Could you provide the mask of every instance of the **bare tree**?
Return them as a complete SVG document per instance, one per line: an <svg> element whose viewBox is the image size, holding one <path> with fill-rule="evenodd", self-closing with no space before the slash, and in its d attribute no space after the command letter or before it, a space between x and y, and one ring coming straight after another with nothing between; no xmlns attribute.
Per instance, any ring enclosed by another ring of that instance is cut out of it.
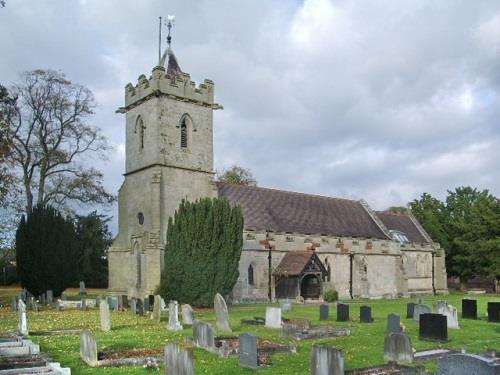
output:
<svg viewBox="0 0 500 375"><path fill-rule="evenodd" d="M88 158L93 155L100 159L105 159L108 147L105 137L100 133L100 129L87 123L96 105L92 92L83 86L71 82L61 73L49 70L34 70L22 74L19 82L11 90L14 103L5 109L4 119L8 127L9 152L7 157L22 185L25 195L26 209L29 213L35 204L64 207L71 202L98 204L108 204L115 200L113 196L105 190L102 184L103 174L94 168L88 166Z"/></svg>

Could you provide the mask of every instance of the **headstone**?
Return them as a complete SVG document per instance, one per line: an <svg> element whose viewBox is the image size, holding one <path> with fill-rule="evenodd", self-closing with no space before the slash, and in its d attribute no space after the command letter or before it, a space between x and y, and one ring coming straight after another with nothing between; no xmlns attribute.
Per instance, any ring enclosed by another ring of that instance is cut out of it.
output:
<svg viewBox="0 0 500 375"><path fill-rule="evenodd" d="M107 332L111 330L111 317L109 305L107 301L103 300L99 306L100 310L100 318L101 330L105 332Z"/></svg>
<svg viewBox="0 0 500 375"><path fill-rule="evenodd" d="M349 305L347 304L338 303L337 306L337 321L349 321Z"/></svg>
<svg viewBox="0 0 500 375"><path fill-rule="evenodd" d="M179 331L183 329L183 328L180 322L179 323L178 312L179 307L177 301L170 301L169 304L169 318L167 328L167 330L172 331Z"/></svg>
<svg viewBox="0 0 500 375"><path fill-rule="evenodd" d="M283 300L280 302L280 306L281 308L283 313L292 311L292 302L290 300L286 299L287 300Z"/></svg>
<svg viewBox="0 0 500 375"><path fill-rule="evenodd" d="M133 297L130 301L130 310L131 314L135 316L137 313L137 300L134 298Z"/></svg>
<svg viewBox="0 0 500 375"><path fill-rule="evenodd" d="M28 323L27 319L26 306L22 299L20 299L18 303L18 327L19 333L23 336L27 336L28 334Z"/></svg>
<svg viewBox="0 0 500 375"><path fill-rule="evenodd" d="M96 307L100 306L101 298L100 296L97 296L95 300L95 303Z"/></svg>
<svg viewBox="0 0 500 375"><path fill-rule="evenodd" d="M82 295L86 294L86 290L84 281L80 281L79 284L79 294Z"/></svg>
<svg viewBox="0 0 500 375"><path fill-rule="evenodd" d="M361 306L360 309L360 322L363 323L372 323L373 321L372 315L371 312L371 307L369 306Z"/></svg>
<svg viewBox="0 0 500 375"><path fill-rule="evenodd" d="M248 333L244 333L239 335L239 363L241 367L253 369L259 369L259 358L257 350L257 340L255 336Z"/></svg>
<svg viewBox="0 0 500 375"><path fill-rule="evenodd" d="M172 375L194 375L194 360L192 352L183 348L175 343L168 343L165 348L165 365L166 373Z"/></svg>
<svg viewBox="0 0 500 375"><path fill-rule="evenodd" d="M344 360L343 355L341 350L335 348L318 346L313 346L311 353L310 374L313 375L344 375Z"/></svg>
<svg viewBox="0 0 500 375"><path fill-rule="evenodd" d="M119 308L118 297L108 297L107 299L110 307L111 311L115 312L119 310Z"/></svg>
<svg viewBox="0 0 500 375"><path fill-rule="evenodd" d="M122 310L123 308L123 297L122 295L118 295L117 298L117 308L118 306L117 310Z"/></svg>
<svg viewBox="0 0 500 375"><path fill-rule="evenodd" d="M425 305L418 304L414 306L413 322L414 321L418 323L420 320L420 315L426 313L430 314L432 311L430 307L426 305Z"/></svg>
<svg viewBox="0 0 500 375"><path fill-rule="evenodd" d="M138 299L137 302L137 312L139 316L144 316L144 312L145 308L144 307L143 300Z"/></svg>
<svg viewBox="0 0 500 375"><path fill-rule="evenodd" d="M458 314L457 309L450 305L442 305L438 307L437 313L438 313L447 317L447 324L448 328L455 329L456 329L460 328L458 322Z"/></svg>
<svg viewBox="0 0 500 375"><path fill-rule="evenodd" d="M488 321L491 322L500 322L500 302L488 302L487 307L488 317Z"/></svg>
<svg viewBox="0 0 500 375"><path fill-rule="evenodd" d="M39 298L40 302L40 303L42 306L46 305L46 300L45 293L42 293Z"/></svg>
<svg viewBox="0 0 500 375"><path fill-rule="evenodd" d="M266 307L266 313L265 326L269 328L281 328L282 321L281 316L281 308L277 307Z"/></svg>
<svg viewBox="0 0 500 375"><path fill-rule="evenodd" d="M221 331L232 332L230 324L228 311L226 303L223 297L218 293L214 296L214 306L216 317L216 323L217 329Z"/></svg>
<svg viewBox="0 0 500 375"><path fill-rule="evenodd" d="M467 354L451 354L438 359L438 368L437 375L496 375L500 374L500 363L490 358L485 358L477 355Z"/></svg>
<svg viewBox="0 0 500 375"><path fill-rule="evenodd" d="M281 337L286 338L290 338L288 337L295 338L296 338L297 334L301 331L297 325L288 323L283 323L281 330Z"/></svg>
<svg viewBox="0 0 500 375"><path fill-rule="evenodd" d="M157 322L160 322L161 318L161 306L160 299L161 297L159 295L155 295L154 298L153 311L151 317L151 319Z"/></svg>
<svg viewBox="0 0 500 375"><path fill-rule="evenodd" d="M192 325L195 318L194 312L192 308L189 304L184 304L181 306L182 314L182 323L188 325Z"/></svg>
<svg viewBox="0 0 500 375"><path fill-rule="evenodd" d="M401 333L402 329L400 323L400 316L395 314L390 314L388 315L387 326L387 331L389 334L392 333Z"/></svg>
<svg viewBox="0 0 500 375"><path fill-rule="evenodd" d="M122 308L128 308L129 306L128 296L126 295L122 295Z"/></svg>
<svg viewBox="0 0 500 375"><path fill-rule="evenodd" d="M46 295L46 302L48 305L52 305L54 303L54 299L53 292L52 290L47 290Z"/></svg>
<svg viewBox="0 0 500 375"><path fill-rule="evenodd" d="M429 313L420 314L419 331L419 338L437 341L448 341L447 320L446 316L439 314Z"/></svg>
<svg viewBox="0 0 500 375"><path fill-rule="evenodd" d="M81 303L81 310L86 310L86 302L85 298L82 298Z"/></svg>
<svg viewBox="0 0 500 375"><path fill-rule="evenodd" d="M321 304L319 308L320 316L319 320L328 320L329 318L329 305L327 304Z"/></svg>
<svg viewBox="0 0 500 375"><path fill-rule="evenodd" d="M154 306L155 300L155 296L153 295L148 295L148 300L149 304L148 305L148 310L146 311L152 311Z"/></svg>
<svg viewBox="0 0 500 375"><path fill-rule="evenodd" d="M97 349L97 345L95 337L93 334L87 331L83 331L80 335L80 356L82 360L90 366L94 367L98 365ZM102 303L106 303L104 300Z"/></svg>
<svg viewBox="0 0 500 375"><path fill-rule="evenodd" d="M143 306L143 310L146 312L152 311L150 309L151 305L150 307L149 297L147 297L144 299Z"/></svg>
<svg viewBox="0 0 500 375"><path fill-rule="evenodd" d="M400 364L409 364L413 362L413 352L410 338L406 335L402 333L390 333L385 337L384 344L384 360L387 362L394 362Z"/></svg>
<svg viewBox="0 0 500 375"><path fill-rule="evenodd" d="M432 304L433 313L439 313L439 310L447 306L449 306L448 305L447 301L443 301L441 300L439 301L434 301Z"/></svg>
<svg viewBox="0 0 500 375"><path fill-rule="evenodd" d="M166 311L167 309L166 303L165 302L163 298L161 296L160 299L160 310L162 311Z"/></svg>
<svg viewBox="0 0 500 375"><path fill-rule="evenodd" d="M203 322L201 321L195 320L192 325L193 333L193 341L196 346L209 350L213 350L215 347L214 331L212 326L208 323Z"/></svg>
<svg viewBox="0 0 500 375"><path fill-rule="evenodd" d="M414 314L414 308L416 304L414 303L407 303L407 313L406 318L413 318Z"/></svg>
<svg viewBox="0 0 500 375"><path fill-rule="evenodd" d="M477 319L477 300L467 299L462 299L462 318L465 319Z"/></svg>

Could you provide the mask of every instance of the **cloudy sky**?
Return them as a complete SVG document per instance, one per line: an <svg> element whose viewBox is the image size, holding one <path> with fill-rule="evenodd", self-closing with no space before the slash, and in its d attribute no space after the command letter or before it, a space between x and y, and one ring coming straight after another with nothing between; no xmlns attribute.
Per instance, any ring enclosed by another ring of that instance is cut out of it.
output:
<svg viewBox="0 0 500 375"><path fill-rule="evenodd" d="M496 0L408 0L378 1L311 0L297 1L243 0L136 1L126 0L6 0L6 6L0 10L0 83L11 85L22 71L40 68L60 69L72 80L88 87L95 93L99 105L94 120L115 148L108 162L97 165L105 174L105 185L115 193L123 180L124 162L124 117L114 111L123 104L124 86L143 73L149 74L157 61L157 16L177 15L172 45L182 68L198 83L208 77L216 82L216 100L225 108L215 113L215 165L218 170L237 164L251 169L261 186L356 199L365 198L376 210L404 204L427 191L442 199L448 189L466 184L487 189L500 196L500 2ZM116 207L109 213L116 216Z"/></svg>

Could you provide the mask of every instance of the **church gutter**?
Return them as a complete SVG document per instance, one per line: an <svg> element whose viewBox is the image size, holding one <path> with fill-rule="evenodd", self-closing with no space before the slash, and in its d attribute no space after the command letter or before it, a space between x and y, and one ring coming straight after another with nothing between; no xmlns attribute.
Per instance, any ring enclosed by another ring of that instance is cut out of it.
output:
<svg viewBox="0 0 500 375"><path fill-rule="evenodd" d="M349 254L350 262L350 275L349 286L349 290L350 298L353 299L353 266L354 254Z"/></svg>

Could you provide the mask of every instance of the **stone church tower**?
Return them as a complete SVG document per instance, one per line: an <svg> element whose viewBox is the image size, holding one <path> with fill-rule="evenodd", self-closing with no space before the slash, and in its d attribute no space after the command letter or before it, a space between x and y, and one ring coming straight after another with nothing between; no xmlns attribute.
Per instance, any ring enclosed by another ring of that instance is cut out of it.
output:
<svg viewBox="0 0 500 375"><path fill-rule="evenodd" d="M152 294L159 282L164 260L164 250L168 220L172 216L183 199L194 200L203 197L217 196L213 170L213 110L223 108L214 102L214 83L207 79L197 87L188 74L182 72L172 51L169 46L159 65L154 68L150 77L140 76L136 85L127 84L125 88L125 106L117 111L126 115L126 158L125 179L119 191L119 233L108 253L109 269L109 292L113 294L124 294L141 298L148 294ZM167 69L163 64L168 58Z"/></svg>

